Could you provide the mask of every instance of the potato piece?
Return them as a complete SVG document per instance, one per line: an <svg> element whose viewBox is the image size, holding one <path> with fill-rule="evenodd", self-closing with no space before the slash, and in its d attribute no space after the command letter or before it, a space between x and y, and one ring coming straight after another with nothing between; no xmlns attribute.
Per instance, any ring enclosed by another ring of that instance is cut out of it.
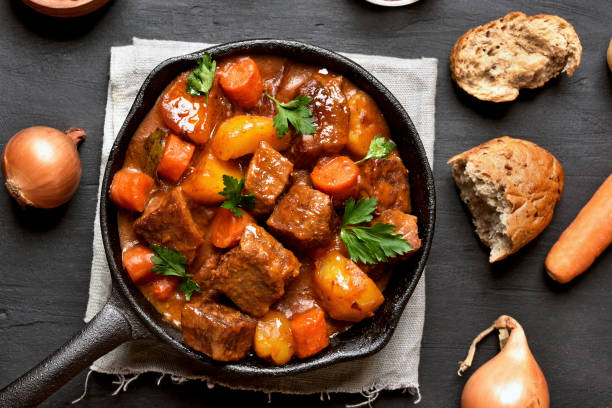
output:
<svg viewBox="0 0 612 408"><path fill-rule="evenodd" d="M315 288L323 307L332 318L345 321L358 322L373 315L376 310L384 302L384 297L372 279L367 276L355 263L342 255L339 251L333 250L317 261L314 277Z"/></svg>
<svg viewBox="0 0 612 408"><path fill-rule="evenodd" d="M276 151L281 151L287 148L290 142L290 137L279 138L274 127L272 118L264 116L257 116L237 115L223 122L216 131L212 143L212 151L218 159L227 160L240 157L244 155L254 153L261 141L267 141Z"/></svg>
<svg viewBox="0 0 612 408"><path fill-rule="evenodd" d="M281 365L287 363L292 357L294 353L294 344L289 321L282 312L274 311L270 311L259 320L256 327L254 341L254 348L256 353L259 357L270 361L277 365Z"/></svg>
<svg viewBox="0 0 612 408"><path fill-rule="evenodd" d="M222 178L224 174L234 177L240 180L243 176L242 171L239 166L231 162L221 160L215 157L212 153L209 152L204 154L202 158L192 173L185 179L181 185L185 194L198 203L207 205L222 203L226 198L218 194L224 189L224 184Z"/></svg>
<svg viewBox="0 0 612 408"><path fill-rule="evenodd" d="M346 147L353 156L359 159L363 158L367 153L371 142L376 135L380 135L386 138L390 138L390 132L387 124L377 105L370 96L359 90L349 99L348 104L350 113L349 122L349 135Z"/></svg>

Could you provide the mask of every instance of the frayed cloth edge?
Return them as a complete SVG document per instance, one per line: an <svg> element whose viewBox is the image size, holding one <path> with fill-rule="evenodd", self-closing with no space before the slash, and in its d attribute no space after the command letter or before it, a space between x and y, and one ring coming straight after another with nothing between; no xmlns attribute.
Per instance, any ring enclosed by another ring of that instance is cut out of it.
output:
<svg viewBox="0 0 612 408"><path fill-rule="evenodd" d="M363 387L362 390L353 392L336 390L316 391L302 391L272 388L266 388L226 382L205 376L179 376L158 371L144 369L142 370L121 370L105 369L92 364L89 371L110 375L116 375L125 382L120 383L115 381L119 386L113 394L127 390L127 385L143 374L150 373L160 375L156 382L158 386L166 375L170 377L173 383L180 384L190 381L201 381L205 383L209 389L217 385L236 390L263 392L269 394L276 393L292 395L310 395L321 394L322 399L324 394L328 396L332 393L343 393L352 394L359 393L365 397L370 398L363 394L371 395L383 391L391 391L402 390L416 396L415 405L421 401L421 395L418 383L399 384L387 383L388 384L375 383L367 387ZM133 376L127 380L126 376Z"/></svg>

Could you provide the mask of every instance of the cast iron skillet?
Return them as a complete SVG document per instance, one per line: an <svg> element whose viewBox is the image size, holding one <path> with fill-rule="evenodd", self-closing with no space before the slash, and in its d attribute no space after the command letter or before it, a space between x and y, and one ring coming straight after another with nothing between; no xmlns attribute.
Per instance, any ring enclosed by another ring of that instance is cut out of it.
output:
<svg viewBox="0 0 612 408"><path fill-rule="evenodd" d="M418 217L422 247L410 260L398 264L384 293L386 300L373 317L356 324L349 330L332 338L329 347L319 354L304 360L295 359L280 367L272 366L254 356L232 363L219 363L189 348L182 341L181 332L166 322L132 283L122 267L116 210L107 193L114 173L121 168L130 139L165 87L180 73L193 68L203 51L167 60L156 67L145 80L111 150L102 183L100 203L100 218L103 241L113 281L112 295L102 310L69 341L36 367L0 391L0 406L30 406L41 402L96 359L124 342L135 339L156 337L193 362L199 362L202 375L209 375L227 382L244 380L254 376L279 376L295 374L347 360L364 357L380 350L389 340L397 324L399 318L423 271L433 238L435 211L435 196L433 176L422 144L409 116L393 95L376 79L361 67L347 58L322 48L294 41L263 39L235 42L212 47L206 50L216 59L241 54L268 54L281 55L306 64L324 67L346 76L374 99L384 114L409 174L414 214Z"/></svg>

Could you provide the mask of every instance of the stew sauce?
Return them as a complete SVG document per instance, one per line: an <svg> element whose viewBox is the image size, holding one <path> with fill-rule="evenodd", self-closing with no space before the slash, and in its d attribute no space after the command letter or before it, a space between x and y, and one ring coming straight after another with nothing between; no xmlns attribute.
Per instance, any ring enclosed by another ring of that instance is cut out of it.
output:
<svg viewBox="0 0 612 408"><path fill-rule="evenodd" d="M363 159L374 136L390 137L389 129L382 114L372 99L347 79L324 68L304 65L279 56L251 55L217 61L213 85L207 95L194 96L185 91L190 72L181 73L165 90L132 137L123 166L126 170L148 174L155 181L143 214L119 208L118 220L121 245L124 253L136 245L159 245L178 250L187 258L186 271L199 286L189 301L179 288L182 277L151 274L150 281L137 285L143 294L167 321L183 331L188 345L218 360L238 360L253 350L274 350L282 343L285 354L306 356L298 338L293 343L270 329L272 321L288 330L289 320L295 336L302 332L315 333L317 325L307 326L313 321L299 318L314 309L323 309L328 337L345 330L353 323L330 318L343 313L325 308L346 306L358 309L358 319L370 317L380 303L383 291L390 277L390 263L406 258L420 247L415 217L410 215L408 174L395 149L385 159L371 159L360 163L358 181L341 194L331 197L313 187L310 174L317 163L341 155L355 161ZM347 199L374 198L379 200L372 216L397 227L395 231L411 244L412 250L401 257L373 265L352 261L339 232ZM255 206L250 209L242 208L255 222L238 228L238 244L228 248L217 248L211 241L211 225L220 210L224 197L217 194L224 186L208 195L193 195L186 185L209 186L216 172L247 176L245 191L255 195ZM219 136L220 125L230 119L245 121L247 130L251 120L261 120L261 140L256 151L225 161L217 159L212 140ZM279 113L275 103L267 94L284 104L302 95L311 98L309 106L316 129L315 134L298 134L292 125L280 144L269 135L271 118ZM180 156L164 150L164 138L171 133L196 147L189 166L177 183L168 182L154 171L158 161ZM245 69L237 74L245 59L255 63L257 85L250 84L253 74ZM232 75L234 89L225 93L219 79ZM344 264L322 265L332 251ZM161 140L153 140L151 135L157 130L163 130ZM264 355L274 364L288 360ZM309 353L318 352L328 343L323 342ZM377 283L365 293L368 279ZM266 326L257 323L268 315ZM333 298L354 295L355 299Z"/></svg>

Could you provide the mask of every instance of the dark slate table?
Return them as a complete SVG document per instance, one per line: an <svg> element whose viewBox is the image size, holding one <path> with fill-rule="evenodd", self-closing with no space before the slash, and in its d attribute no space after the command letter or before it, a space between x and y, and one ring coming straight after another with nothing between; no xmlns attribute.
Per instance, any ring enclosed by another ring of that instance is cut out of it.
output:
<svg viewBox="0 0 612 408"><path fill-rule="evenodd" d="M421 357L420 378L423 408L457 406L465 379L456 376L457 361L463 359L472 338L503 312L512 315L524 325L532 350L548 379L553 407L612 407L612 278L612 253L608 252L584 275L565 287L556 285L545 276L543 262L550 246L612 169L612 76L605 65L605 51L611 34L612 9L608 1L462 0L427 0L402 8L380 8L359 0L262 1L116 0L95 14L75 20L56 20L36 15L17 0L4 2L0 15L0 148L21 128L38 124L60 127L80 126L88 130L88 139L80 149L84 170L80 189L69 204L52 211L22 211L2 188L0 194L0 385L4 385L53 351L81 327L88 293L93 219L96 205L110 46L128 44L133 37L215 42L261 37L297 39L336 50L415 58L423 56L439 58L436 123L435 166L438 202L437 229L427 271L427 310ZM469 217L459 199L445 161L454 154L502 134L532 140L553 152L565 166L566 190L550 226L520 253L493 266L488 265L487 252L474 235ZM522 92L518 102L496 105L478 102L454 86L449 77L448 57L455 40L468 29L518 9L528 14L551 13L565 17L575 26L584 46L582 63L573 78L557 78L540 90ZM90 377L88 395L79 406L214 406L310 406L321 403L319 395L302 397L273 395L271 405L266 394L213 389L196 382L180 386L166 380L158 387L150 374L130 384L129 391L111 398L113 377L95 374ZM84 372L48 400L44 406L64 406L83 392ZM410 395L390 391L379 398L376 407L400 407L414 400ZM483 343L474 366L479 366L497 352L494 335ZM360 396L334 396L325 406L336 406L363 401Z"/></svg>

